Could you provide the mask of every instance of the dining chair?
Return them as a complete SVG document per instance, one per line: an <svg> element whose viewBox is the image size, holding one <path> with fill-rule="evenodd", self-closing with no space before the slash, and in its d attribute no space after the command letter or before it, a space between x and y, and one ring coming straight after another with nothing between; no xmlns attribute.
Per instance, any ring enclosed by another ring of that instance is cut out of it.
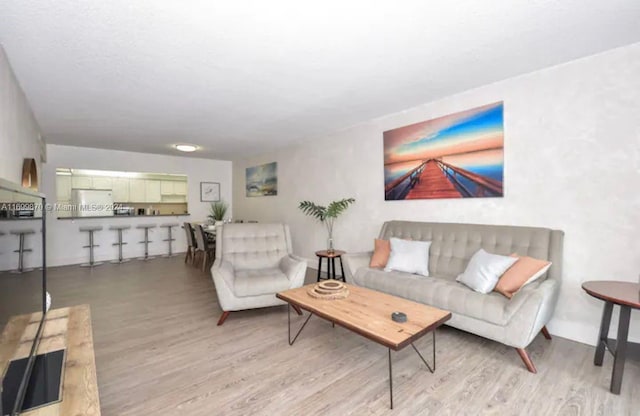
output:
<svg viewBox="0 0 640 416"><path fill-rule="evenodd" d="M215 242L209 241L205 232L202 226L198 224L195 224L194 229L195 233L196 245L196 255L201 253L202 257L202 272L206 271L207 266L214 260L215 256Z"/></svg>
<svg viewBox="0 0 640 416"><path fill-rule="evenodd" d="M194 235L194 230L191 223L184 222L183 227L185 231L186 235L186 240L188 245L186 254L185 259L185 263L190 262L193 266L195 259L196 247L196 243Z"/></svg>

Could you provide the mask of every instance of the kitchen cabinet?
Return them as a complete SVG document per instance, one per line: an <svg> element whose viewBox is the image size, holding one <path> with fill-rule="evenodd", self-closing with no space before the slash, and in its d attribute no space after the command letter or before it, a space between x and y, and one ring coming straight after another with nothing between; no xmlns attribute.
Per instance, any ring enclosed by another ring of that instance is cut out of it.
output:
<svg viewBox="0 0 640 416"><path fill-rule="evenodd" d="M180 182L176 181L175 183L174 181L174 194L179 195L187 195L187 182Z"/></svg>
<svg viewBox="0 0 640 416"><path fill-rule="evenodd" d="M130 199L129 178L113 178L112 187L113 198L115 202L127 203L131 201Z"/></svg>
<svg viewBox="0 0 640 416"><path fill-rule="evenodd" d="M72 180L72 176L65 176L58 175L56 178L56 193L58 201L69 201L71 198Z"/></svg>
<svg viewBox="0 0 640 416"><path fill-rule="evenodd" d="M146 202L145 180L141 179L129 179L129 202Z"/></svg>
<svg viewBox="0 0 640 416"><path fill-rule="evenodd" d="M161 183L161 195L167 195L171 196L176 195L186 195L187 189L186 182L180 181L164 181L164 179Z"/></svg>
<svg viewBox="0 0 640 416"><path fill-rule="evenodd" d="M145 198L144 202L154 203L161 202L161 181L157 180L145 180Z"/></svg>
<svg viewBox="0 0 640 416"><path fill-rule="evenodd" d="M167 181L163 180L162 182L161 180L161 194L164 195L174 195L174 181Z"/></svg>
<svg viewBox="0 0 640 416"><path fill-rule="evenodd" d="M92 189L99 190L112 190L112 178L110 177L92 177Z"/></svg>
<svg viewBox="0 0 640 416"><path fill-rule="evenodd" d="M87 176L72 176L71 179L72 188L75 189L92 189L92 178Z"/></svg>

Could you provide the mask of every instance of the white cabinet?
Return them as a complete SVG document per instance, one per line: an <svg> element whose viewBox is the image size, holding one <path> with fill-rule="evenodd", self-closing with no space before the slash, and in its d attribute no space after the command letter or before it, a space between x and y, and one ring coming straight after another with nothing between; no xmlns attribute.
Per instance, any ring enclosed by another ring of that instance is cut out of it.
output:
<svg viewBox="0 0 640 416"><path fill-rule="evenodd" d="M187 186L186 182L180 181L167 181L163 180L161 183L161 194L169 196L180 195L187 195Z"/></svg>
<svg viewBox="0 0 640 416"><path fill-rule="evenodd" d="M145 180L145 202L153 203L157 202L161 202L161 181L157 180Z"/></svg>
<svg viewBox="0 0 640 416"><path fill-rule="evenodd" d="M93 177L92 180L92 189L99 190L112 190L112 181L113 181L111 177Z"/></svg>
<svg viewBox="0 0 640 416"><path fill-rule="evenodd" d="M187 195L187 187L186 182L180 181L170 181L163 180L161 183L161 195Z"/></svg>
<svg viewBox="0 0 640 416"><path fill-rule="evenodd" d="M65 176L58 175L56 178L56 193L58 201L69 201L71 198L72 180L72 176Z"/></svg>
<svg viewBox="0 0 640 416"><path fill-rule="evenodd" d="M105 177L77 176L70 176L71 186L72 189L84 189L107 190L112 190L112 184L113 178L109 177Z"/></svg>
<svg viewBox="0 0 640 416"><path fill-rule="evenodd" d="M129 202L146 202L145 180L141 179L129 179Z"/></svg>
<svg viewBox="0 0 640 416"><path fill-rule="evenodd" d="M113 178L112 186L112 190L114 202L118 202L125 203L130 202L130 198L129 179L127 178Z"/></svg>
<svg viewBox="0 0 640 416"><path fill-rule="evenodd" d="M174 185L174 194L179 195L187 195L187 182L179 182L175 181L173 185Z"/></svg>
<svg viewBox="0 0 640 416"><path fill-rule="evenodd" d="M161 194L164 195L172 195L175 193L174 188L174 181L167 181L163 180L162 182L161 180Z"/></svg>
<svg viewBox="0 0 640 416"><path fill-rule="evenodd" d="M72 176L71 182L73 190L74 189L92 189L92 178L87 176Z"/></svg>

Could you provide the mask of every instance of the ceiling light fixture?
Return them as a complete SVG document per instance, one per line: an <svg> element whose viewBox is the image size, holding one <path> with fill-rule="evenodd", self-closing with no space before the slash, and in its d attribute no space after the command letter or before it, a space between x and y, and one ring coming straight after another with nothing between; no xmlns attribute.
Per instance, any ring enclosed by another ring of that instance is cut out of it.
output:
<svg viewBox="0 0 640 416"><path fill-rule="evenodd" d="M199 146L187 144L177 144L173 146L178 150L184 152L193 152L197 150Z"/></svg>

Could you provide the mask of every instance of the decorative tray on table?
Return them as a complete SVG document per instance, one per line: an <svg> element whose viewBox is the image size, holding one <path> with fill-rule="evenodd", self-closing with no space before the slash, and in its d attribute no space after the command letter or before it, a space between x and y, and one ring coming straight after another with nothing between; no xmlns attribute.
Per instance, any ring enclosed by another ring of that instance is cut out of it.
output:
<svg viewBox="0 0 640 416"><path fill-rule="evenodd" d="M330 279L316 284L313 287L309 289L307 293L311 296L318 299L330 300L343 299L349 295L349 291L344 283L339 281Z"/></svg>

